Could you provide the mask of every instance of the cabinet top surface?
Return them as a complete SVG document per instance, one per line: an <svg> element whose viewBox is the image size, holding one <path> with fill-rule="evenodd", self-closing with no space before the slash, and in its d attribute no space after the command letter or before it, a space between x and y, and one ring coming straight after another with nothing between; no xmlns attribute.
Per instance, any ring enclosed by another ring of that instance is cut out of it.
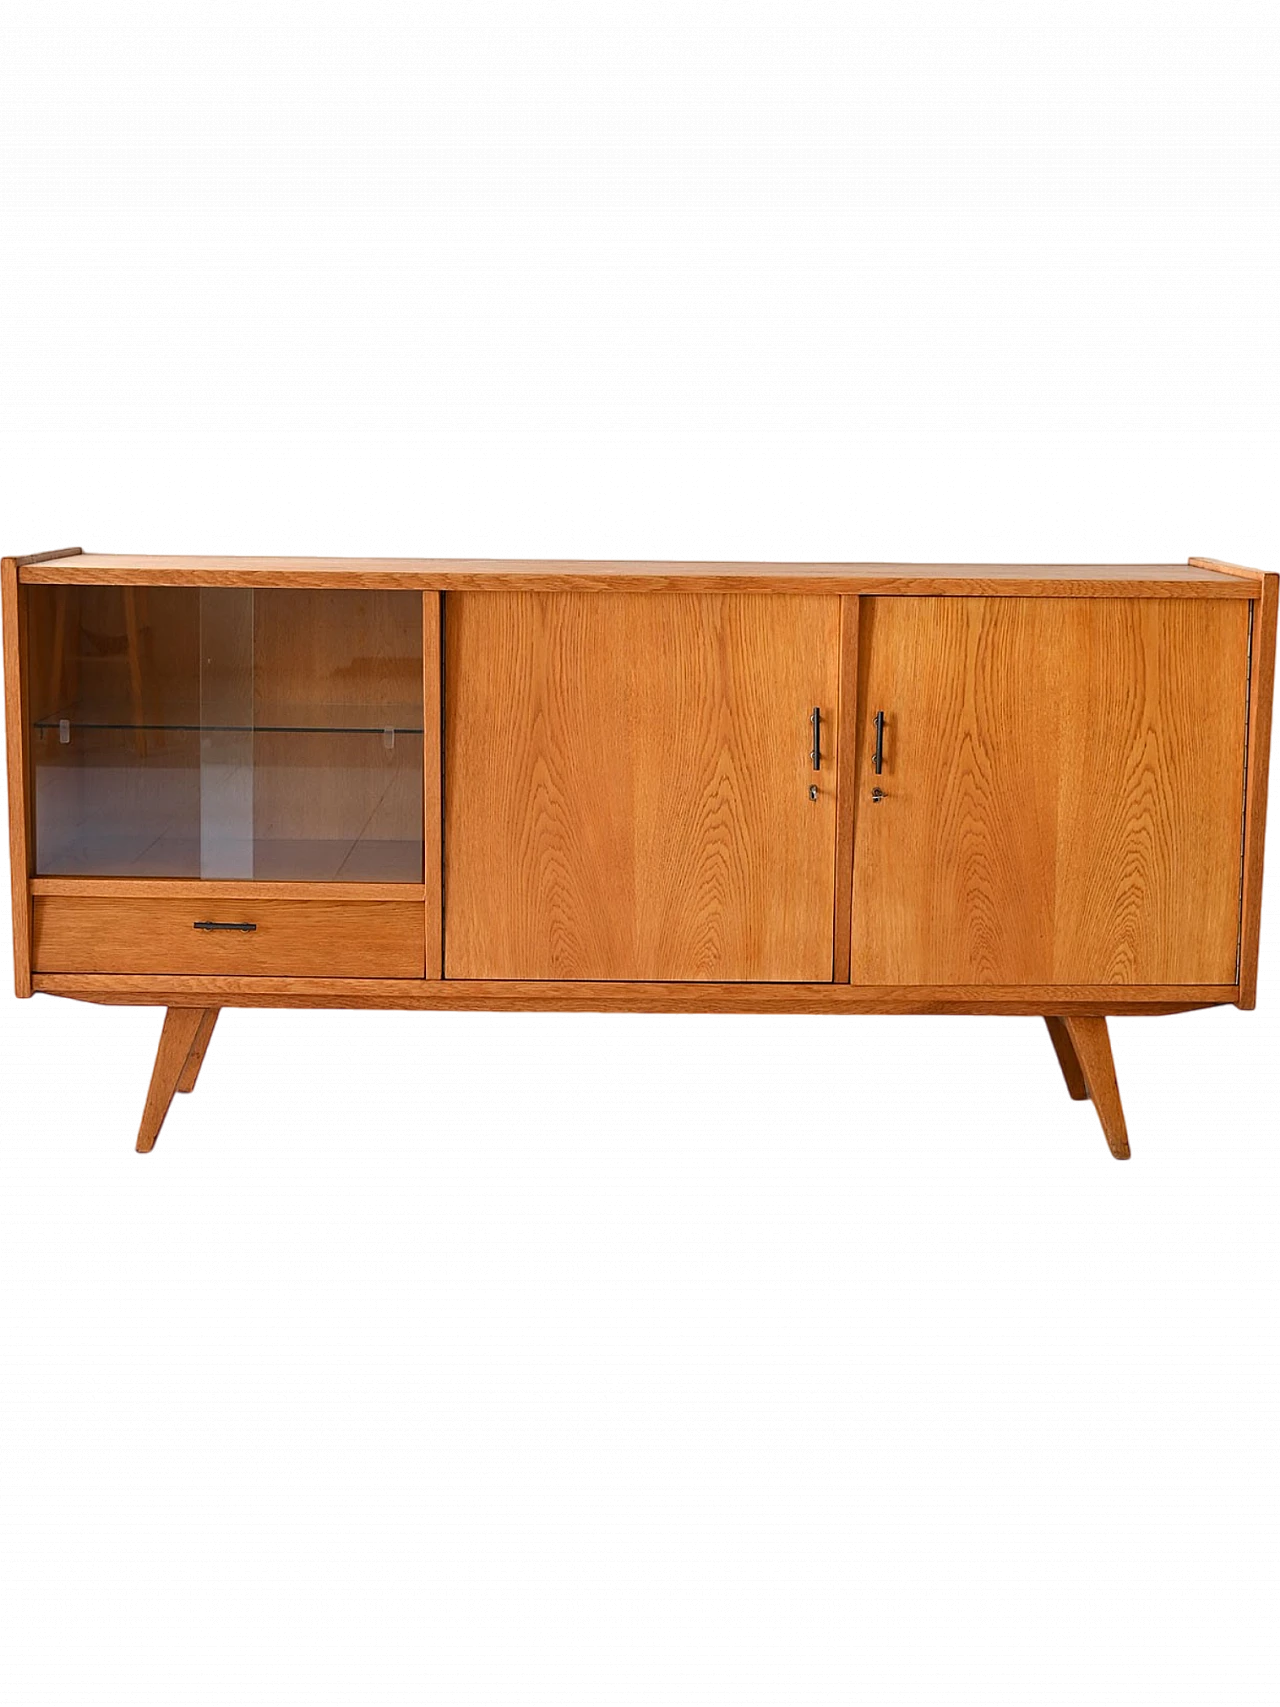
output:
<svg viewBox="0 0 1280 1707"><path fill-rule="evenodd" d="M1216 566L1216 560L1193 559L1185 563L1109 564L988 564L577 560L269 557L102 554L70 552L18 561L20 580L31 583L97 583L248 586L357 587L490 591L647 591L667 589L853 593L1256 597L1261 577L1257 571Z"/></svg>

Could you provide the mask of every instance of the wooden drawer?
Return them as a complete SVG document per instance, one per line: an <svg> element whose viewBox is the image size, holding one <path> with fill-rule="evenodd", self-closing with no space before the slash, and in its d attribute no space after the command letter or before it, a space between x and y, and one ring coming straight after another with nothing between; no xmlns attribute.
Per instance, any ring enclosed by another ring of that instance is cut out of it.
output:
<svg viewBox="0 0 1280 1707"><path fill-rule="evenodd" d="M46 973L78 973L423 978L425 970L423 905L415 902L228 899L196 896L189 899L35 896L33 906L33 970ZM199 929L201 923L253 925L253 930Z"/></svg>

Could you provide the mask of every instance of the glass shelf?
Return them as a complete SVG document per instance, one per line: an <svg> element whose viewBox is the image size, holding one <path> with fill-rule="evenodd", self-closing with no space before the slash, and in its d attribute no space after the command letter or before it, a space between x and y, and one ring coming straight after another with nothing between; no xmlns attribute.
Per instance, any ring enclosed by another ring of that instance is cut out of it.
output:
<svg viewBox="0 0 1280 1707"><path fill-rule="evenodd" d="M68 704L34 719L33 728L43 731L60 731L64 725L71 730L101 730L188 733L324 733L423 734L422 702L409 705L399 704L376 708L344 705L267 703L254 707L252 720L220 721L198 718L139 719L119 715L119 710Z"/></svg>

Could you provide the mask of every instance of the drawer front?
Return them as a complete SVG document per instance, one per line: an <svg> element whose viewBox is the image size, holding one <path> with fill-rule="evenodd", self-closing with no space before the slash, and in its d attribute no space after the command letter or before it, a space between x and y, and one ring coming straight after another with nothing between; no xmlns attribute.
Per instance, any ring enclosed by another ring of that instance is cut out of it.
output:
<svg viewBox="0 0 1280 1707"><path fill-rule="evenodd" d="M419 903L219 899L136 899L36 896L33 909L33 970L43 973L67 973L422 978L425 972L424 909ZM252 929L202 929L210 925L252 925Z"/></svg>

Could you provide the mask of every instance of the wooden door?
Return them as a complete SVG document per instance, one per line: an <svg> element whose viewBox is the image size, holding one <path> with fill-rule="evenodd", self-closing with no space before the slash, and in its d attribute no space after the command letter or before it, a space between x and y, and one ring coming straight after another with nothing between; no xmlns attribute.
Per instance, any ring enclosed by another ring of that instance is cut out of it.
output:
<svg viewBox="0 0 1280 1707"><path fill-rule="evenodd" d="M651 593L459 593L445 598L445 969L453 978L828 981L832 978L836 818L835 803L839 598L786 595ZM811 768L813 707L821 710L821 767Z"/></svg>
<svg viewBox="0 0 1280 1707"><path fill-rule="evenodd" d="M872 984L1232 984L1237 976L1249 611L1239 599L869 598L862 603L851 965L853 982ZM883 772L873 774L874 713L886 714Z"/></svg>

